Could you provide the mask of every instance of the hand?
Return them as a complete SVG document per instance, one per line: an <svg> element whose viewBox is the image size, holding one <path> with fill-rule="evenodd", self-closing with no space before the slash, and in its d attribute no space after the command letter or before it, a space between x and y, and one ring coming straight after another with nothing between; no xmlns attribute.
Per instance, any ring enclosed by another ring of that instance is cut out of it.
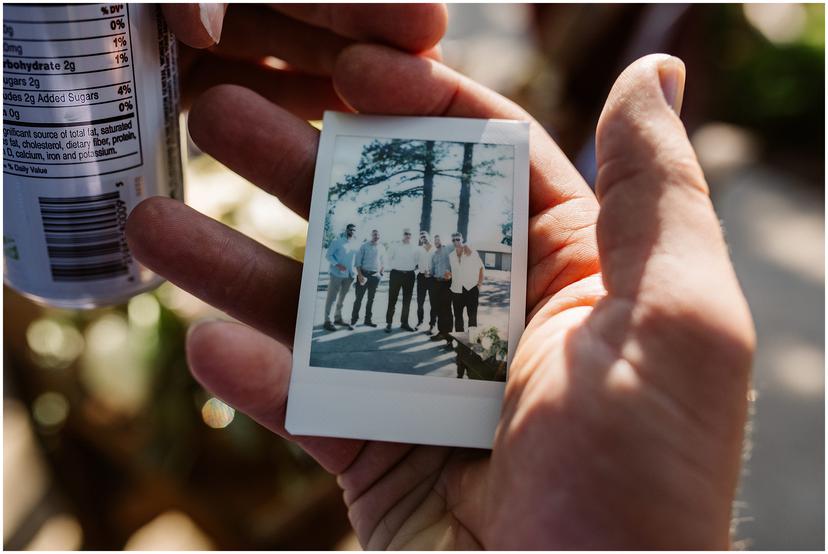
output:
<svg viewBox="0 0 828 554"><path fill-rule="evenodd" d="M197 3L192 4L163 4L162 9L169 26L181 43L180 62L183 89L182 102L185 107L200 93L215 85L226 83L238 84L252 89L304 119L320 119L324 109L348 110L334 91L330 77L337 55L356 39L383 43L411 52L440 58L435 46L445 31L448 18L443 5L312 5L290 4L267 6L245 4ZM278 69L261 63L267 56L283 60L285 67Z"/></svg>
<svg viewBox="0 0 828 554"><path fill-rule="evenodd" d="M341 272L342 272L346 271L347 267L341 264L336 264L336 269L337 269Z"/></svg>
<svg viewBox="0 0 828 554"><path fill-rule="evenodd" d="M357 536L367 548L605 549L610 548L727 549L731 506L739 471L754 334L749 312L735 277L703 176L676 111L682 95L685 68L677 59L657 54L637 61L622 74L611 91L597 129L598 200L540 125L531 122L529 258L527 291L528 323L511 366L493 452L289 435L283 427L295 319L285 314L295 314L302 266L178 202L158 197L146 200L133 211L126 226L132 251L146 266L253 327L214 321L196 326L188 336L188 357L194 375L206 388L277 433L297 442L338 478ZM207 93L191 111L190 134L206 152L225 154L229 164L307 218L318 132L250 91L226 85ZM519 107L438 63L377 46L361 45L345 49L336 65L333 80L346 102L360 112L516 119L530 119ZM239 129L265 128L259 148L238 141ZM269 154L288 142L293 147L275 164Z"/></svg>

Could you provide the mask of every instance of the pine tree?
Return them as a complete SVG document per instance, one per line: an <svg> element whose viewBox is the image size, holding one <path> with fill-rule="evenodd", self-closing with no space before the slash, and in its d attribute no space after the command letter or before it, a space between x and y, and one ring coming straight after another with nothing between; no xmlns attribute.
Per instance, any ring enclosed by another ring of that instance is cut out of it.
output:
<svg viewBox="0 0 828 554"><path fill-rule="evenodd" d="M471 188L474 167L472 163L474 150L474 143L464 143L462 169L461 168L460 188L459 207L457 231L468 241L468 231L470 204Z"/></svg>
<svg viewBox="0 0 828 554"><path fill-rule="evenodd" d="M460 181L460 189L457 230L468 243L469 239L468 231L472 185L488 185L489 183L482 181L480 177L503 177L502 173L495 169L495 163L506 158L488 159L474 164L474 155L475 147L486 149L494 148L498 145L478 143L463 143L463 153L462 164L459 177Z"/></svg>
<svg viewBox="0 0 828 554"><path fill-rule="evenodd" d="M459 167L452 165L457 156L451 156L450 148L460 145L452 142L393 139L389 140L374 140L364 147L355 173L348 175L329 189L328 205L333 206L336 201L349 194L353 197L373 187L385 185L386 189L381 196L359 207L359 213L372 213L389 206L396 205L409 198L422 198L419 229L431 232L432 208L434 202L445 202L452 210L459 213L458 226L466 237L467 233L472 185L487 184L479 178L502 175L494 169L495 159L473 164L474 143L463 143L463 164ZM439 176L459 180L461 187L459 207L453 202L434 196L434 179ZM329 231L330 212L326 222L326 237Z"/></svg>
<svg viewBox="0 0 828 554"><path fill-rule="evenodd" d="M510 209L503 211L507 218L505 222L501 224L501 232L502 236L501 240L501 244L512 246L512 233L513 225L512 210Z"/></svg>

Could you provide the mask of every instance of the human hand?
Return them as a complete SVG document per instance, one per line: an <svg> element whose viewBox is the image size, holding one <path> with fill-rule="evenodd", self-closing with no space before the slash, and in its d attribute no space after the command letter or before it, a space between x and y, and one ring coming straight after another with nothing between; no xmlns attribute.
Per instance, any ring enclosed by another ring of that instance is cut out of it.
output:
<svg viewBox="0 0 828 554"><path fill-rule="evenodd" d="M344 272L347 268L347 267L341 264L336 264L335 268L342 272Z"/></svg>
<svg viewBox="0 0 828 554"><path fill-rule="evenodd" d="M245 4L195 3L191 4L162 4L162 10L171 29L182 44L180 50L180 73L182 77L182 103L186 108L197 95L215 85L226 83L242 85L255 91L304 119L319 119L325 109L348 110L333 90L330 77L337 55L356 40L384 43L411 52L440 57L435 47L445 31L447 19L445 7L437 4L361 5L288 4L267 6ZM287 65L279 69L263 64L265 57L275 57Z"/></svg>
<svg viewBox="0 0 828 554"><path fill-rule="evenodd" d="M295 314L302 266L176 201L155 196L134 209L126 226L131 249L139 260L174 283L254 327L214 321L196 326L187 337L191 371L207 389L277 433L296 442L338 477L356 534L365 547L536 549L591 548L727 549L731 506L740 466L747 388L754 338L751 319L734 274L704 180L680 120L670 107L680 105L685 70L677 59L659 55L640 59L620 76L610 94L597 131L598 200L540 125L531 123L529 256L527 292L528 323L510 368L501 417L492 452L317 437L290 436L283 427L295 319L272 314ZM250 91L227 85L208 92L191 111L190 132L200 146L307 218L318 132ZM438 63L377 46L361 45L346 49L336 64L333 81L347 103L363 113L530 119L518 106ZM260 145L239 140L251 128L262 129ZM275 163L270 153L284 143L293 147Z"/></svg>

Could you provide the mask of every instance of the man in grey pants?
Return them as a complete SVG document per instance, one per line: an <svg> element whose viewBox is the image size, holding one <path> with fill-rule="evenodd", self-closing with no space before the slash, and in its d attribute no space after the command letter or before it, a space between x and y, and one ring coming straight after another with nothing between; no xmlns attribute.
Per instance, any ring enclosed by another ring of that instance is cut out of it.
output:
<svg viewBox="0 0 828 554"><path fill-rule="evenodd" d="M331 243L327 251L326 258L330 264L329 273L330 277L325 304L325 318L324 329L328 331L336 331L334 324L345 326L351 331L354 327L342 319L342 306L349 291L354 278L354 259L357 251L354 238L356 233L356 225L348 224L344 232ZM330 310L336 298L336 306L334 323L330 322Z"/></svg>

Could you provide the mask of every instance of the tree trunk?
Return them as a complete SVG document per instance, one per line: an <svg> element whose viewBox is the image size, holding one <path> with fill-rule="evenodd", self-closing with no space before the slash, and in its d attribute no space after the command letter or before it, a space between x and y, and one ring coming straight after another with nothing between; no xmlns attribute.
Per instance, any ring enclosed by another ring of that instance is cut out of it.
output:
<svg viewBox="0 0 828 554"><path fill-rule="evenodd" d="M424 172L423 175L423 194L420 224L420 230L425 231L430 233L432 210L433 187L434 173L434 141L426 141L425 146Z"/></svg>
<svg viewBox="0 0 828 554"><path fill-rule="evenodd" d="M472 164L474 143L464 143L464 151L462 169L458 219L458 232L462 234L464 241L469 242L468 231L470 204L470 197L473 168L473 162Z"/></svg>

